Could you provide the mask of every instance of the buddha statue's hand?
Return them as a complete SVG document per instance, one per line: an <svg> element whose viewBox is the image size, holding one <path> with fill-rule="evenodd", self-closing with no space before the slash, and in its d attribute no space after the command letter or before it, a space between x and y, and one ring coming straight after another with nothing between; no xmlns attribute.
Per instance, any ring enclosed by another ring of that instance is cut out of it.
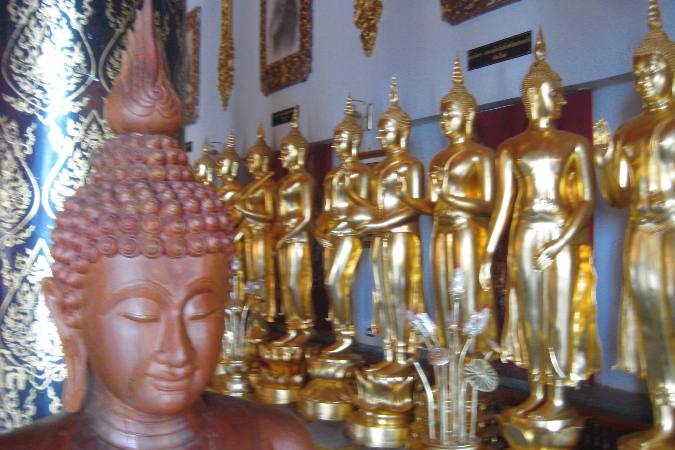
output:
<svg viewBox="0 0 675 450"><path fill-rule="evenodd" d="M593 124L593 152L596 165L603 167L612 157L611 133L610 133L607 121L602 118Z"/></svg>
<svg viewBox="0 0 675 450"><path fill-rule="evenodd" d="M406 194L408 190L406 177L402 176L398 176L398 177L395 184L395 191L397 195L399 198L403 198Z"/></svg>
<svg viewBox="0 0 675 450"><path fill-rule="evenodd" d="M491 258L486 258L481 265L479 272L479 281L481 288L485 291L492 291L492 285L491 264L492 266Z"/></svg>
<svg viewBox="0 0 675 450"><path fill-rule="evenodd" d="M539 252L536 257L535 264L537 270L543 271L548 269L553 263L556 257L560 250L558 241L554 240L546 244Z"/></svg>

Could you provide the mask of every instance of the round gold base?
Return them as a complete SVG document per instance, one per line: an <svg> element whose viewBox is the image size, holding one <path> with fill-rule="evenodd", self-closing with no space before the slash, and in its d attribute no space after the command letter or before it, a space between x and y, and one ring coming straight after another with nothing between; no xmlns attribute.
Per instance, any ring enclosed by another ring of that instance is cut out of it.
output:
<svg viewBox="0 0 675 450"><path fill-rule="evenodd" d="M512 450L570 450L577 447L583 428L584 418L571 414L567 417L556 420L531 420L526 417L496 415L502 435L506 440Z"/></svg>
<svg viewBox="0 0 675 450"><path fill-rule="evenodd" d="M341 403L323 402L313 399L308 399L302 398L297 401L297 410L304 419L310 421L320 420L331 421L343 421L353 412L353 407L351 403Z"/></svg>
<svg viewBox="0 0 675 450"><path fill-rule="evenodd" d="M377 448L388 447L402 447L408 445L409 435L408 416L404 414L381 413L359 410L350 415L347 420L347 436L358 443L367 447L373 447Z"/></svg>
<svg viewBox="0 0 675 450"><path fill-rule="evenodd" d="M300 386L294 386L276 385L268 384L262 381L255 386L255 398L262 403L270 405L282 405L294 403L298 400L301 388Z"/></svg>

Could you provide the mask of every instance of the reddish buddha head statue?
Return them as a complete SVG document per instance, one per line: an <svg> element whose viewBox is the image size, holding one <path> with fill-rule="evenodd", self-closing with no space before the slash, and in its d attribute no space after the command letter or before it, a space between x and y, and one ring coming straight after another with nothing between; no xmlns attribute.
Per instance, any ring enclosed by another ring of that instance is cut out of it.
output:
<svg viewBox="0 0 675 450"><path fill-rule="evenodd" d="M235 399L204 393L220 357L232 238L231 217L213 189L195 182L185 153L172 136L181 125L180 103L169 81L163 51L155 36L151 1L145 0L130 32L120 74L106 103L106 117L117 137L106 142L102 150L92 160L92 171L86 184L65 202L52 233L53 276L43 280L45 297L62 340L68 375L63 391L63 403L67 412L0 437L0 448L68 449L75 448L155 449L262 448L312 448L305 428L291 417Z"/></svg>

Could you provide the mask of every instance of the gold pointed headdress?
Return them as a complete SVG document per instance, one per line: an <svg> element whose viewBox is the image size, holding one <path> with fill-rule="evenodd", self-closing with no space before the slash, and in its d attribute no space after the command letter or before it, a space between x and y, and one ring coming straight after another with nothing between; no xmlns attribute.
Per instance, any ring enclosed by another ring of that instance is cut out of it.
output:
<svg viewBox="0 0 675 450"><path fill-rule="evenodd" d="M522 82L521 87L521 96L527 111L530 111L530 102L527 94L530 88L537 88L542 84L547 81L561 82L561 78L549 65L546 60L546 53L547 49L543 34L543 29L540 27L538 37L535 46L535 60Z"/></svg>
<svg viewBox="0 0 675 450"><path fill-rule="evenodd" d="M381 115L380 120L391 118L403 126L409 127L412 122L410 116L400 107L399 102L397 77L394 74L391 79L390 85L389 106L387 110Z"/></svg>
<svg viewBox="0 0 675 450"><path fill-rule="evenodd" d="M293 110L292 118L291 123L291 129L285 138L282 139L282 145L292 145L300 149L306 150L308 143L307 139L303 136L299 130L298 117L299 112L297 105Z"/></svg>
<svg viewBox="0 0 675 450"><path fill-rule="evenodd" d="M350 92L347 98L345 103L344 112L345 115L342 121L335 127L335 132L342 131L347 131L360 137L362 134L362 130L361 128L354 118L354 113L353 100Z"/></svg>
<svg viewBox="0 0 675 450"><path fill-rule="evenodd" d="M220 158L219 156L219 161L223 159L229 159L239 161L239 156L236 150L236 141L234 133L231 130L227 139L226 145L222 152Z"/></svg>
<svg viewBox="0 0 675 450"><path fill-rule="evenodd" d="M667 34L663 29L663 23L658 0L649 0L648 18L649 32L643 40L634 51L634 56L641 56L656 53L661 54L670 66L671 71L675 72L675 42L671 40Z"/></svg>
<svg viewBox="0 0 675 450"><path fill-rule="evenodd" d="M459 103L465 111L475 111L477 107L477 103L474 97L468 91L465 87L459 54L458 54L454 62L452 79L453 81L453 86L449 92L441 99L441 108L442 110L446 108L449 103Z"/></svg>
<svg viewBox="0 0 675 450"><path fill-rule="evenodd" d="M259 154L264 157L269 158L272 156L272 152L265 140L265 135L262 121L260 121L257 131L256 137L256 141L247 151L247 155L255 154Z"/></svg>

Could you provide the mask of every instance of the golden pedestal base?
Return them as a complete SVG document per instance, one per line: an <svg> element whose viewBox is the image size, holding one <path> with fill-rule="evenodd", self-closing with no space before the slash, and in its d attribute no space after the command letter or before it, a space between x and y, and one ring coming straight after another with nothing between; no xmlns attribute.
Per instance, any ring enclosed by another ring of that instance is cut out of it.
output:
<svg viewBox="0 0 675 450"><path fill-rule="evenodd" d="M353 370L363 361L360 356L345 352L336 354L326 353L308 359L308 373L312 379L301 393L301 398L298 402L298 410L305 419L310 420L344 421L353 410L353 403L355 395L355 388L353 378Z"/></svg>
<svg viewBox="0 0 675 450"><path fill-rule="evenodd" d="M479 442L475 442L470 444L448 444L444 445L436 440L424 440L423 442L411 445L411 450L478 450L482 447Z"/></svg>
<svg viewBox="0 0 675 450"><path fill-rule="evenodd" d="M347 421L347 433L348 437L365 446L378 448L385 447L402 447L407 445L409 440L409 415L405 413L395 414L363 410L358 410L350 415Z"/></svg>
<svg viewBox="0 0 675 450"><path fill-rule="evenodd" d="M263 362L263 366L258 380L254 386L257 399L263 403L277 405L294 403L299 399L301 390L305 383L307 368L306 358L314 349L310 346L304 346L307 340L303 335L303 338L291 342L279 341L266 342L259 344L258 348Z"/></svg>
<svg viewBox="0 0 675 450"><path fill-rule="evenodd" d="M263 380L255 387L255 393L256 399L265 404L272 405L281 405L290 404L296 402L300 396L301 386L293 386L269 383Z"/></svg>
<svg viewBox="0 0 675 450"><path fill-rule="evenodd" d="M502 435L506 440L512 450L568 450L576 448L579 441L585 420L570 411L567 416L559 419L537 420L526 417L497 415L498 421Z"/></svg>
<svg viewBox="0 0 675 450"><path fill-rule="evenodd" d="M219 393L230 396L243 398L252 399L253 395L250 383L248 379L246 362L241 360L231 361L221 360L214 375L213 380L212 390Z"/></svg>
<svg viewBox="0 0 675 450"><path fill-rule="evenodd" d="M351 382L347 381L317 379L311 381L301 392L297 405L298 411L303 418L309 421L319 420L334 421L343 421L352 413L353 409L351 398L355 393ZM344 399L349 396L349 400Z"/></svg>

